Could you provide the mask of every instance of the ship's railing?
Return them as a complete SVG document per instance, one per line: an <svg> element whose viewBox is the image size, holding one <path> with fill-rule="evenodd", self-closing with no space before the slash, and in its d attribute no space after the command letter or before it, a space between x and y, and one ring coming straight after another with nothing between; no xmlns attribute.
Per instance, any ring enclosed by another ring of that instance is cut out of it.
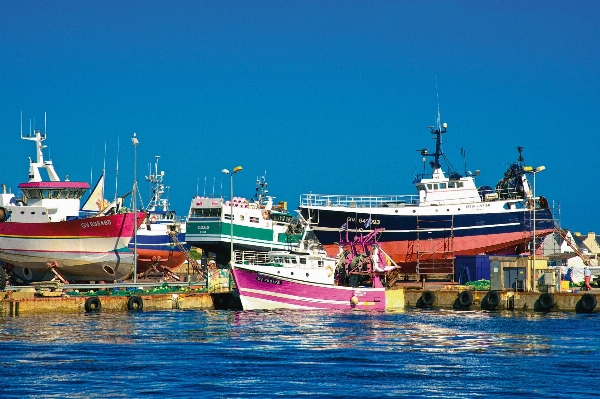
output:
<svg viewBox="0 0 600 399"><path fill-rule="evenodd" d="M336 195L306 194L302 194L300 200L301 206L315 206L356 207L363 208L388 206L389 207L414 206L419 204L419 195L393 195L371 196Z"/></svg>
<svg viewBox="0 0 600 399"><path fill-rule="evenodd" d="M234 251L234 262L240 264L269 264L269 259L268 252L244 251Z"/></svg>

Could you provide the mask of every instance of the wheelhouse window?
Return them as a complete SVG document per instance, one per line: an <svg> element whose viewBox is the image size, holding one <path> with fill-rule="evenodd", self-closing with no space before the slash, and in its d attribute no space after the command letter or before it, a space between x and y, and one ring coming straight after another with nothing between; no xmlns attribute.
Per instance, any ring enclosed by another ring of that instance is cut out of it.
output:
<svg viewBox="0 0 600 399"><path fill-rule="evenodd" d="M191 217L220 217L221 215L221 208L194 208L191 213Z"/></svg>

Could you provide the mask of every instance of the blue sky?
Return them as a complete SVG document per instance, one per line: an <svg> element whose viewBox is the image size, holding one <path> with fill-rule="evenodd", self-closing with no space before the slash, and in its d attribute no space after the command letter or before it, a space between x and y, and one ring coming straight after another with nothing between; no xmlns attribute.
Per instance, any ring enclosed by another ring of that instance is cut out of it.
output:
<svg viewBox="0 0 600 399"><path fill-rule="evenodd" d="M0 162L0 181L14 190L27 178L29 156L34 157L33 144L19 138L21 111L25 132L34 118L40 130L47 111L47 145L59 176L88 182L98 177L106 159L108 197L114 196L118 141L119 195L130 190L133 179L133 149L130 138L135 131L140 141L137 152L138 182L147 203L147 185L142 179L158 154L174 210L186 215L192 196L205 193L229 192L229 179L219 172L241 164L244 170L234 176L235 195L253 196L256 177L266 173L271 194L296 209L301 193L344 194L413 194L412 177L423 170L418 148L435 148L427 127L435 123L439 98L442 121L449 124L444 150L455 169L464 170L460 147L465 149L467 169L481 171L476 184L494 186L518 155L515 147L522 146L526 164L547 166L536 178L537 193L560 205L560 225L578 232L600 231L600 192L597 181L599 135L595 127L600 111L600 2L587 1L35 1L0 1L0 130L3 152Z"/></svg>

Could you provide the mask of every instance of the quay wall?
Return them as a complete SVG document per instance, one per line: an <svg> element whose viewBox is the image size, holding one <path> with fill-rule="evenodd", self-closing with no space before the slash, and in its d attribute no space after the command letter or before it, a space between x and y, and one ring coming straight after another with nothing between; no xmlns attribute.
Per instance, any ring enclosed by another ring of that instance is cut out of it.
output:
<svg viewBox="0 0 600 399"><path fill-rule="evenodd" d="M96 311L105 312L124 312L132 310L168 310L173 309L192 310L234 309L239 308L231 292L221 293L176 293L127 296L39 296L34 292L0 292L0 315L16 315L62 313L83 313L91 311L86 306L86 302L92 298L99 300L100 306ZM141 302L141 309L138 308L140 302L136 303L136 308L130 308L130 298L139 298Z"/></svg>
<svg viewBox="0 0 600 399"><path fill-rule="evenodd" d="M459 310L509 310L548 312L568 312L593 313L600 312L600 291L587 293L583 292L567 293L520 292L508 291L496 291L499 304L490 307L487 301L490 291L426 290L407 289L404 293L404 308L441 308ZM425 303L424 298L429 300L432 304ZM467 305L468 300L472 296L471 302ZM470 295L462 294L469 291Z"/></svg>
<svg viewBox="0 0 600 399"><path fill-rule="evenodd" d="M238 299L231 291L211 292L157 293L152 294L91 296L67 296L60 292L52 293L37 292L32 288L21 291L0 292L0 315L18 315L60 313L81 313L93 311L108 312L124 312L134 310L158 310L235 310L242 309ZM386 310L394 310L416 308L435 308L459 310L482 310L552 312L564 312L599 313L600 290L590 292L554 293L499 291L475 291L448 289L430 290L401 288L386 291ZM100 304L99 309L89 309L90 298L97 298ZM132 298L136 300L138 307L132 306Z"/></svg>

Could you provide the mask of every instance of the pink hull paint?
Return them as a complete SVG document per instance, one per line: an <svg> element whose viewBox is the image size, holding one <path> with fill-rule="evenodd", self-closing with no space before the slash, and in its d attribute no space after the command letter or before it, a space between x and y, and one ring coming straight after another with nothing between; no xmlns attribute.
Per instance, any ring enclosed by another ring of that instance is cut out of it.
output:
<svg viewBox="0 0 600 399"><path fill-rule="evenodd" d="M0 240L6 237L13 238L33 239L56 238L72 238L76 237L85 238L127 237L132 238L134 231L134 222L133 213L124 213L106 216L78 219L56 222L34 223L4 222L0 224ZM137 226L139 227L146 214L140 211L138 214Z"/></svg>
<svg viewBox="0 0 600 399"><path fill-rule="evenodd" d="M133 213L128 213L55 222L31 223L7 221L0 223L0 260L15 266L15 273L25 281L37 281L51 279L55 275L48 269L47 263L57 262L57 269L66 279L74 281L108 281L122 279L132 273L133 254L127 247L133 236L135 230L142 222L145 216L144 212L138 212L136 221Z"/></svg>
<svg viewBox="0 0 600 399"><path fill-rule="evenodd" d="M386 304L385 288L360 287L354 288L310 283L286 279L276 276L260 273L235 266L232 271L244 310L269 309L285 308L290 309L324 309L347 310L361 310L378 311L385 310ZM354 296L358 301L355 306L350 302Z"/></svg>
<svg viewBox="0 0 600 399"><path fill-rule="evenodd" d="M525 250L527 243L531 241L531 232L522 232L520 233L513 233L460 237L456 237L452 240L447 239L421 240L421 242L411 241L380 242L379 244L388 255L398 264L417 264L417 251L421 251L421 261L449 259L454 255L507 254L519 254ZM323 245L329 256L336 256L339 247L335 244ZM553 229L539 230L535 235L542 237L551 234ZM402 272L409 272L405 267Z"/></svg>

